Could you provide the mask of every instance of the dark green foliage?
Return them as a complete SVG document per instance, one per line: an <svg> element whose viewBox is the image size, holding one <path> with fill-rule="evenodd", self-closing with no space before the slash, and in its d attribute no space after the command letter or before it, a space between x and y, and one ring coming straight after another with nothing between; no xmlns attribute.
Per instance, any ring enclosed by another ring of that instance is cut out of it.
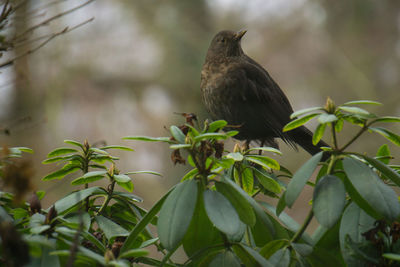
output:
<svg viewBox="0 0 400 267"><path fill-rule="evenodd" d="M134 263L156 266L372 266L398 266L400 259L400 207L397 193L400 180L398 165L389 165L393 157L387 145L382 145L374 157L346 149L365 132L378 133L398 146L399 136L385 128L370 126L376 123L400 122L397 117L380 117L354 105L377 104L373 101L352 101L336 107L329 98L325 107L317 107L295 112L292 116L296 120L288 124L286 130L298 127L315 117L319 124L313 140L316 144L325 132L331 135L331 145L304 163L293 175L268 154L282 155L278 149L267 147L250 148L236 144L233 151L225 151L223 141L235 135L237 131L223 132L226 121L205 122L203 127L195 126L194 116L187 116L185 125L170 127L171 137L127 137L123 139L167 143L172 150L172 161L176 164L188 163L193 169L182 175L181 182L172 188L148 211L138 206L142 199L131 193L134 188L130 176L142 173L161 175L151 171L120 172L116 167L117 158L109 153L114 149L134 151L128 147L119 145L96 147L70 140L63 141L72 147L58 148L49 153L43 164L63 163L59 169L44 177L43 180L53 180L73 176L72 185L85 186L61 198L46 210L41 208L40 201L44 195L43 191L38 192L29 203L13 204L18 193L0 193L0 214L1 260L6 263L28 263L62 267L72 260L76 266L108 265L113 266L130 266ZM28 147L4 148L0 162L0 177L6 182L24 170L15 160L19 160L24 152L33 153ZM305 186L315 187L310 212L300 225L283 210L287 207L292 207ZM348 122L361 127L353 138L339 146L338 135ZM181 245L189 259L179 264L170 258ZM314 215L320 225L311 237L305 231ZM276 206L256 199L257 195L279 199ZM162 257L149 256L148 246L155 246ZM108 185L104 187L88 185L98 180L108 180ZM158 237L150 231L149 224L157 228ZM12 240L7 233L14 233ZM12 251L5 246L16 247ZM16 258L17 251L22 257ZM117 185L123 190L118 192Z"/></svg>

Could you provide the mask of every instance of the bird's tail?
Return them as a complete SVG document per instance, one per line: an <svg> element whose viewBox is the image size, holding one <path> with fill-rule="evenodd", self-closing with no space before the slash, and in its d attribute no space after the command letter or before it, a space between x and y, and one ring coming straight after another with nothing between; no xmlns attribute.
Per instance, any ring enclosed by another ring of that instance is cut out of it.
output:
<svg viewBox="0 0 400 267"><path fill-rule="evenodd" d="M303 126L300 127L288 132L289 135L291 139L299 145L305 150L312 155L313 155L321 151L320 147L329 147L329 145L323 141L321 140L318 144L314 146L312 142L312 138L313 134L310 130ZM326 153L324 153L323 160L327 159L329 155Z"/></svg>

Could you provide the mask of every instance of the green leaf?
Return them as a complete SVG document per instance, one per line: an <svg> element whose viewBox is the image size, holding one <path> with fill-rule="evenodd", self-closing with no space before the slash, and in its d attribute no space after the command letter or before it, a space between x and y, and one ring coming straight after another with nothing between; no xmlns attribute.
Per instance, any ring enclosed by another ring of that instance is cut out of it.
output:
<svg viewBox="0 0 400 267"><path fill-rule="evenodd" d="M243 239L245 232L247 228L246 224L245 224L240 221L240 226L239 230L232 235L227 234L226 236L228 241L232 243L237 242L241 242Z"/></svg>
<svg viewBox="0 0 400 267"><path fill-rule="evenodd" d="M189 135L193 137L197 136L198 134L199 136L199 131L194 127L191 125L187 123L185 123L185 126L189 127L188 135Z"/></svg>
<svg viewBox="0 0 400 267"><path fill-rule="evenodd" d="M65 140L62 142L69 144L77 146L81 148L82 149L83 149L83 145L80 143L76 141L72 140Z"/></svg>
<svg viewBox="0 0 400 267"><path fill-rule="evenodd" d="M79 155L71 155L67 156L60 156L47 159L43 161L42 160L42 164L47 164L56 162L61 161L69 161L73 160L81 162L84 159Z"/></svg>
<svg viewBox="0 0 400 267"><path fill-rule="evenodd" d="M251 156L247 156L245 157L247 161L250 161L259 165L267 169L271 169L278 170L280 169L280 167L279 163L275 160L271 158L264 156L257 156L253 155Z"/></svg>
<svg viewBox="0 0 400 267"><path fill-rule="evenodd" d="M389 164L390 160L390 158L389 158L391 155L389 148L387 144L383 144L378 150L376 156L379 157L386 157L378 160L385 164Z"/></svg>
<svg viewBox="0 0 400 267"><path fill-rule="evenodd" d="M243 244L239 243L238 244L234 244L232 247L236 255L240 258L242 262L245 266L264 267L271 267L275 266L273 265L255 250Z"/></svg>
<svg viewBox="0 0 400 267"><path fill-rule="evenodd" d="M370 130L380 134L381 135L398 146L400 146L400 136L384 128L380 127L368 127Z"/></svg>
<svg viewBox="0 0 400 267"><path fill-rule="evenodd" d="M281 155L282 155L282 152L279 150L275 148L271 147L254 147L249 149L244 153L247 153L251 151L261 151L259 150L263 151L275 153Z"/></svg>
<svg viewBox="0 0 400 267"><path fill-rule="evenodd" d="M200 141L206 139L227 139L228 137L228 133L204 133L199 135L194 138L195 141Z"/></svg>
<svg viewBox="0 0 400 267"><path fill-rule="evenodd" d="M118 258L136 258L146 256L149 254L149 251L148 251L144 249L132 249L120 254Z"/></svg>
<svg viewBox="0 0 400 267"><path fill-rule="evenodd" d="M281 212L278 218L279 218L280 222L287 227L290 231L295 232L296 232L300 229L300 225L291 217L286 213L285 212ZM275 214L276 214L276 208L270 204L265 202L260 202L261 205L267 209L270 213ZM309 244L313 244L313 240L311 238L307 233L303 233L301 239Z"/></svg>
<svg viewBox="0 0 400 267"><path fill-rule="evenodd" d="M117 183L127 183L131 181L131 178L128 176L124 174L115 174L113 177Z"/></svg>
<svg viewBox="0 0 400 267"><path fill-rule="evenodd" d="M178 126L173 125L170 127L170 131L172 135L175 139L177 141L182 144L186 143L185 142L185 138L186 138L182 131L177 127Z"/></svg>
<svg viewBox="0 0 400 267"><path fill-rule="evenodd" d="M142 248L150 246L156 244L159 240L158 236L157 238L153 238L145 241L140 245L140 248Z"/></svg>
<svg viewBox="0 0 400 267"><path fill-rule="evenodd" d="M39 199L40 200L42 200L46 193L45 191L41 190L35 192L37 196Z"/></svg>
<svg viewBox="0 0 400 267"><path fill-rule="evenodd" d="M317 120L318 120L319 123L322 124L330 123L338 120L338 118L334 115L332 114L328 114L324 113L320 115Z"/></svg>
<svg viewBox="0 0 400 267"><path fill-rule="evenodd" d="M269 259L269 261L273 266L278 267L288 267L290 263L290 250L286 248L282 248L275 252Z"/></svg>
<svg viewBox="0 0 400 267"><path fill-rule="evenodd" d="M313 118L320 114L321 113L313 113L300 118L294 120L285 125L283 129L283 132L286 132L294 129L299 127L303 125Z"/></svg>
<svg viewBox="0 0 400 267"><path fill-rule="evenodd" d="M187 255L190 257L198 253L206 248L217 244L218 243L222 243L221 234L214 226L209 219L206 213L204 205L203 196L203 192L204 190L202 185L198 182L198 191L196 208L194 213L190 224L186 234L183 240L183 247Z"/></svg>
<svg viewBox="0 0 400 267"><path fill-rule="evenodd" d="M150 174L158 176L162 176L162 174L154 171L135 171L131 172L125 173L125 175L129 175L142 174Z"/></svg>
<svg viewBox="0 0 400 267"><path fill-rule="evenodd" d="M343 111L353 114L362 116L363 117L373 117L373 114L372 114L364 109L356 107L344 106L339 106L338 108Z"/></svg>
<svg viewBox="0 0 400 267"><path fill-rule="evenodd" d="M285 198L286 191L285 190L279 199L278 203L276 207L276 211L275 215L279 217L280 215L286 207L287 206L285 200L286 196Z"/></svg>
<svg viewBox="0 0 400 267"><path fill-rule="evenodd" d="M101 147L101 150L114 149L126 151L135 151L131 148L126 146L114 145L108 145L110 146Z"/></svg>
<svg viewBox="0 0 400 267"><path fill-rule="evenodd" d="M82 177L85 178L93 177L97 176L101 176L107 174L107 171L93 171L85 173Z"/></svg>
<svg viewBox="0 0 400 267"><path fill-rule="evenodd" d="M366 123L366 119L358 117L358 116L351 115L347 114L348 115L344 115L342 118L347 121L355 125L357 125L361 127L364 127Z"/></svg>
<svg viewBox="0 0 400 267"><path fill-rule="evenodd" d="M189 144L173 144L172 146L171 144L169 148L172 149L178 149L185 148L189 148L193 145Z"/></svg>
<svg viewBox="0 0 400 267"><path fill-rule="evenodd" d="M72 193L61 199L55 202L55 208L59 215L60 214L82 201L88 197L92 195L99 194L107 194L104 190L99 187L92 187Z"/></svg>
<svg viewBox="0 0 400 267"><path fill-rule="evenodd" d="M261 248L260 253L264 258L268 259L277 251L282 248L286 247L290 244L289 240L283 239L279 239L277 240L273 240L269 242Z"/></svg>
<svg viewBox="0 0 400 267"><path fill-rule="evenodd" d="M117 180L117 184L129 192L132 192L134 188L134 186L132 182L133 181L125 182L118 182Z"/></svg>
<svg viewBox="0 0 400 267"><path fill-rule="evenodd" d="M354 186L350 181L347 176L345 176L343 181L345 185L346 190L352 201L353 201L362 209L371 216L375 218L382 218L382 216L377 212L375 210L360 194Z"/></svg>
<svg viewBox="0 0 400 267"><path fill-rule="evenodd" d="M214 258L209 265L209 267L239 267L241 266L240 262L236 256L235 254L228 250L227 250L222 253L218 254Z"/></svg>
<svg viewBox="0 0 400 267"><path fill-rule="evenodd" d="M92 147L88 150L99 154L105 155L109 155L109 153L107 151L97 148Z"/></svg>
<svg viewBox="0 0 400 267"><path fill-rule="evenodd" d="M49 174L43 178L42 179L43 181L47 181L57 179L61 179L65 177L67 175L77 171L81 169L75 165L70 165L67 163L63 168L54 172Z"/></svg>
<svg viewBox="0 0 400 267"><path fill-rule="evenodd" d="M363 104L378 105L383 105L379 102L368 100L357 100L355 101L350 101L343 104L344 105L348 105Z"/></svg>
<svg viewBox="0 0 400 267"><path fill-rule="evenodd" d="M285 199L287 206L291 207L300 194L304 186L315 170L322 157L323 152L320 152L316 154L302 166L300 168L294 175L289 184L288 185L285 195Z"/></svg>
<svg viewBox="0 0 400 267"><path fill-rule="evenodd" d="M102 179L104 178L104 175L100 175L96 176L91 176L87 178L81 177L74 179L71 183L71 185L79 185L91 183Z"/></svg>
<svg viewBox="0 0 400 267"><path fill-rule="evenodd" d="M345 203L346 191L344 185L341 180L337 177L332 175L326 175L319 180L315 188L313 198L313 210L316 218L321 225L327 228L332 228L341 216Z"/></svg>
<svg viewBox="0 0 400 267"><path fill-rule="evenodd" d="M252 170L249 168L244 168L242 171L241 176L242 180L241 183L243 190L249 194L250 195L254 194L253 193L254 179Z"/></svg>
<svg viewBox="0 0 400 267"><path fill-rule="evenodd" d="M264 188L274 193L278 194L281 192L281 188L278 182L276 181L272 178L268 176L263 172L259 170L255 169L253 169L253 171L257 179Z"/></svg>
<svg viewBox="0 0 400 267"><path fill-rule="evenodd" d="M103 253L107 250L106 249L102 242L100 241L94 236L90 233L86 231L82 231L82 235L84 238L92 243Z"/></svg>
<svg viewBox="0 0 400 267"><path fill-rule="evenodd" d="M219 120L215 121L209 124L207 131L208 133L215 132L221 129L227 125L227 122L223 120Z"/></svg>
<svg viewBox="0 0 400 267"><path fill-rule="evenodd" d="M257 217L257 222L259 222L262 226L264 228L267 230L264 234L269 234L272 239L273 234L274 235L275 231L272 223L269 218L264 211L256 201L245 192L236 184L231 180L226 178L227 177L222 177L221 182L223 182L227 184L233 188L234 189L247 200L248 203L252 206Z"/></svg>
<svg viewBox="0 0 400 267"><path fill-rule="evenodd" d="M353 251L346 244L346 237L348 236L355 242L365 242L365 238L363 234L374 227L375 219L368 215L353 202L345 209L342 217L340 225L339 235L340 245L343 257L348 266L367 266L366 262L354 256Z"/></svg>
<svg viewBox="0 0 400 267"><path fill-rule="evenodd" d="M218 192L222 194L228 199L235 209L241 220L243 222L250 226L254 226L254 225L256 221L256 217L253 209L250 203L240 194L233 188L227 184L222 182L215 181L215 185Z"/></svg>
<svg viewBox="0 0 400 267"><path fill-rule="evenodd" d="M167 198L160 212L157 225L159 238L164 247L172 251L182 240L189 226L195 209L198 190L196 180L187 180L177 185Z"/></svg>
<svg viewBox="0 0 400 267"><path fill-rule="evenodd" d="M171 141L169 137L156 137L138 136L127 136L129 137L124 137L121 139L128 140L136 140L140 141L155 142L164 142L171 143Z"/></svg>
<svg viewBox="0 0 400 267"><path fill-rule="evenodd" d="M313 247L311 245L300 243L292 243L291 245L295 251L301 255L301 256L305 257L309 255L313 252Z"/></svg>
<svg viewBox="0 0 400 267"><path fill-rule="evenodd" d="M341 117L335 124L335 131L337 132L341 132L343 128L344 121Z"/></svg>
<svg viewBox="0 0 400 267"><path fill-rule="evenodd" d="M169 195L175 188L175 186L156 203L153 206L146 214L135 226L125 241L122 247L121 248L120 253L127 251L132 248L135 243L135 242L139 235L146 227L150 222L157 214L161 208L165 201Z"/></svg>
<svg viewBox="0 0 400 267"><path fill-rule="evenodd" d="M374 120L374 124L376 122L400 122L400 117L388 116L383 116L385 117L380 117Z"/></svg>
<svg viewBox="0 0 400 267"><path fill-rule="evenodd" d="M386 177L396 184L398 186L400 186L400 174L395 171L387 165L380 161L376 159L363 155L361 155L367 162L379 171Z"/></svg>
<svg viewBox="0 0 400 267"><path fill-rule="evenodd" d="M198 174L198 170L199 169L195 168L191 170L184 175L185 176L181 179L181 183L182 182L186 180L191 179L196 175Z"/></svg>
<svg viewBox="0 0 400 267"><path fill-rule="evenodd" d="M226 157L232 159L237 162L238 161L242 161L244 157L243 156L240 152L232 152L228 154L227 153Z"/></svg>
<svg viewBox="0 0 400 267"><path fill-rule="evenodd" d="M293 119L297 117L310 112L319 110L321 111L325 110L321 107L310 107L312 108L307 108L299 110L295 112L290 115L290 119Z"/></svg>
<svg viewBox="0 0 400 267"><path fill-rule="evenodd" d="M81 253L78 253L78 255L81 259L82 256L84 256L95 261L103 266L104 266L108 263L105 262L104 256L96 253L82 246L78 246L78 251ZM64 239L61 240L69 246L69 247L73 247L74 245L71 241ZM85 263L90 265L93 265L93 263L92 263Z"/></svg>
<svg viewBox="0 0 400 267"><path fill-rule="evenodd" d="M393 189L382 182L376 174L366 165L357 160L348 157L343 160L343 166L348 178L350 182L361 196L376 212L390 220L395 220L400 214L400 205L396 194Z"/></svg>
<svg viewBox="0 0 400 267"><path fill-rule="evenodd" d="M47 157L55 157L61 155L73 153L77 153L80 152L76 149L66 147L62 147L54 150L49 153L48 153Z"/></svg>
<svg viewBox="0 0 400 267"><path fill-rule="evenodd" d="M216 191L206 190L203 194L205 209L210 220L219 230L228 235L234 235L239 231L241 226L241 222L237 213L235 209L228 199L226 199L224 195Z"/></svg>
<svg viewBox="0 0 400 267"><path fill-rule="evenodd" d="M143 202L143 199L131 193L123 192L114 191L113 194L113 196L117 196L123 198L129 202Z"/></svg>
<svg viewBox="0 0 400 267"><path fill-rule="evenodd" d="M101 179L105 177L103 176L108 172L106 171L92 171L87 173L81 177L77 178L70 183L73 185L78 185L90 183Z"/></svg>
<svg viewBox="0 0 400 267"><path fill-rule="evenodd" d="M115 160L117 160L120 158L109 156L111 155L106 155L94 154L93 156L92 154L91 161L92 161L99 164L105 164L107 161L112 163L114 159Z"/></svg>
<svg viewBox="0 0 400 267"><path fill-rule="evenodd" d="M227 136L232 137L238 134L240 132L236 130L231 130L233 131L229 131L225 133Z"/></svg>
<svg viewBox="0 0 400 267"><path fill-rule="evenodd" d="M33 154L34 153L33 149L26 147L13 147L13 149L16 149L22 152Z"/></svg>
<svg viewBox="0 0 400 267"><path fill-rule="evenodd" d="M327 124L319 124L316 129L313 135L312 140L313 145L317 145L322 138L324 134L326 127Z"/></svg>
<svg viewBox="0 0 400 267"><path fill-rule="evenodd" d="M99 227L103 232L107 239L109 240L114 237L123 236L128 236L129 232L125 229L111 220L105 217L101 216L96 216L95 218L97 223Z"/></svg>
<svg viewBox="0 0 400 267"><path fill-rule="evenodd" d="M400 254L390 253L386 253L382 254L383 257L388 259L396 261L400 261Z"/></svg>

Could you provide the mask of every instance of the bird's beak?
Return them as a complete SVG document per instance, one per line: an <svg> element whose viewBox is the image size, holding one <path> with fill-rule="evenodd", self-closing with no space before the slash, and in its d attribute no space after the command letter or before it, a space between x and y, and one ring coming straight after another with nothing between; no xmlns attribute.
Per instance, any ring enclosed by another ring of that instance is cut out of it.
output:
<svg viewBox="0 0 400 267"><path fill-rule="evenodd" d="M235 35L235 40L241 40L241 39L245 34L247 31L248 30L244 30L237 32Z"/></svg>

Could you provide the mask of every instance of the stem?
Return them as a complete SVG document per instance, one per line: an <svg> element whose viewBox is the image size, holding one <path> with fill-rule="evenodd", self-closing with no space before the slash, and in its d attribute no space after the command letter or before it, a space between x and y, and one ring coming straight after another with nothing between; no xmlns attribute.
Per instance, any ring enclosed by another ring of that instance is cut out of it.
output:
<svg viewBox="0 0 400 267"><path fill-rule="evenodd" d="M355 141L360 136L368 129L368 125L364 125L358 133L344 146L340 149L339 148L339 152L342 152L343 151Z"/></svg>
<svg viewBox="0 0 400 267"><path fill-rule="evenodd" d="M338 148L337 138L335 128L336 123L334 122L333 122L330 124L331 128L332 142L334 146L334 149L337 150Z"/></svg>
<svg viewBox="0 0 400 267"><path fill-rule="evenodd" d="M314 214L313 215L313 210L311 209L308 214L303 224L300 228L295 234L291 240L290 242L293 243L297 242L301 237L302 235L305 231L312 219Z"/></svg>
<svg viewBox="0 0 400 267"><path fill-rule="evenodd" d="M84 163L83 170L83 174L84 176L87 172L88 174L89 166L89 157L85 152ZM89 198L88 196L85 200L85 207L86 213L89 209ZM86 189L90 186L87 184L84 185L85 189Z"/></svg>
<svg viewBox="0 0 400 267"><path fill-rule="evenodd" d="M310 223L313 217L313 212L312 208L311 208L304 222L298 231L296 232L291 241L291 243L294 243L298 241L301 237ZM331 174L334 169L334 166L337 158L336 155L331 155L331 156L327 171L327 174Z"/></svg>
<svg viewBox="0 0 400 267"><path fill-rule="evenodd" d="M250 234L249 230L250 231L249 227L246 227L245 234L245 240L248 246L252 247Z"/></svg>
<svg viewBox="0 0 400 267"><path fill-rule="evenodd" d="M327 174L331 174L334 168L334 166L336 162L337 157L336 155L332 155L327 169Z"/></svg>
<svg viewBox="0 0 400 267"><path fill-rule="evenodd" d="M163 267L168 260L169 262L169 260L173 253L177 250L180 245L178 245L170 251L168 251L168 253L164 256L160 265L160 267Z"/></svg>
<svg viewBox="0 0 400 267"><path fill-rule="evenodd" d="M115 187L115 183L116 183L114 179L109 186L109 188L107 196L105 200L100 208L97 213L97 215L101 213L106 208L112 197L114 188Z"/></svg>
<svg viewBox="0 0 400 267"><path fill-rule="evenodd" d="M205 166L200 165L199 162L198 162L194 152L190 148L189 152L196 167L199 171L200 176L201 174L203 185L206 186L207 184L207 176L208 176L205 169Z"/></svg>
<svg viewBox="0 0 400 267"><path fill-rule="evenodd" d="M222 248L226 247L225 244L216 244L202 249L196 252L185 262L184 262L183 266L189 265L187 264L192 261L199 256L211 249L216 248Z"/></svg>

